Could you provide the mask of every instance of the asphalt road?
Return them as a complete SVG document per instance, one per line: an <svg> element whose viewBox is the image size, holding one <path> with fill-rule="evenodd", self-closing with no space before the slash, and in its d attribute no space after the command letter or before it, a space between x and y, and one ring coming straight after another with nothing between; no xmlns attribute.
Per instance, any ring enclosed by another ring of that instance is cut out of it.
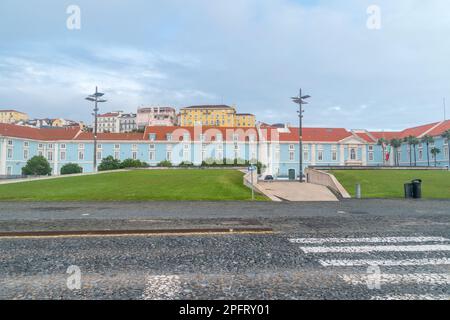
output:
<svg viewBox="0 0 450 320"><path fill-rule="evenodd" d="M379 200L359 201L352 200L338 203L172 203L0 203L0 231L79 230L184 228L209 227L265 226L275 230L270 234L242 234L220 235L201 234L178 236L148 236L45 238L0 238L0 298L7 299L312 299L450 299L450 201L426 201L412 202ZM80 289L76 289L76 275L80 271Z"/></svg>

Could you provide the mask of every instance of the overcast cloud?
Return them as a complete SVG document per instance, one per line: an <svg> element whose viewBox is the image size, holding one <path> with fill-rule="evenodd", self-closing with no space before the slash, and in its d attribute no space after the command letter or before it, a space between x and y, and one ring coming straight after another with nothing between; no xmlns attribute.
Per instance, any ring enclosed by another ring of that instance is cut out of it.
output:
<svg viewBox="0 0 450 320"><path fill-rule="evenodd" d="M288 98L297 93L300 86L313 97L307 108L305 121L308 126L384 129L397 129L443 119L442 97L447 96L450 101L450 2L446 0L327 0L213 0L130 0L126 1L112 0L42 0L34 2L22 0L1 0L0 8L0 108L14 108L28 112L33 117L64 117L90 121L90 105L82 99L98 85L107 95L110 101L102 106L102 111L117 110L134 111L140 105L173 105L177 108L193 104L236 104L239 111L255 113L260 121L296 123L295 107ZM67 7L73 4L81 7L81 30L66 29ZM381 30L369 30L366 25L368 7L374 4L381 8Z"/></svg>

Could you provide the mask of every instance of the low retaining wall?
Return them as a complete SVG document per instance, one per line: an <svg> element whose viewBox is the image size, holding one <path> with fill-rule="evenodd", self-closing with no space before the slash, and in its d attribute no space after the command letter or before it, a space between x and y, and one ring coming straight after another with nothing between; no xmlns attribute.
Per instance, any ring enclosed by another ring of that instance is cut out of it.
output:
<svg viewBox="0 0 450 320"><path fill-rule="evenodd" d="M447 167L424 167L416 166L418 167L402 166L397 167L393 166L311 166L308 168L318 170L353 170L415 170L422 171L426 170L435 171L448 171Z"/></svg>
<svg viewBox="0 0 450 320"><path fill-rule="evenodd" d="M325 186L329 188L339 196L345 199L351 198L350 194L346 190L339 182L334 175L330 174L326 172L314 169L308 168L307 167L306 172L308 183L310 183Z"/></svg>
<svg viewBox="0 0 450 320"><path fill-rule="evenodd" d="M256 171L251 171L253 172L248 172L244 175L243 180L243 184L247 187L251 189L252 187L252 173L253 175L253 185L254 191L263 195L267 197L271 200L277 202L281 202L281 200L280 199L273 196L266 191L258 182L258 175ZM240 171L245 173L247 171L241 170Z"/></svg>

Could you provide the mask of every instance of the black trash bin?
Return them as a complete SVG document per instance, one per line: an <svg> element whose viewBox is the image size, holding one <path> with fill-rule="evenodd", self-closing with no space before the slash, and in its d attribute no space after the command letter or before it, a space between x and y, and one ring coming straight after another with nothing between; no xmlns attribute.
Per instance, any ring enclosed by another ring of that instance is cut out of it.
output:
<svg viewBox="0 0 450 320"><path fill-rule="evenodd" d="M405 198L408 199L412 198L414 197L413 188L413 184L411 183L406 183L404 184L404 188Z"/></svg>
<svg viewBox="0 0 450 320"><path fill-rule="evenodd" d="M421 199L422 197L422 180L420 179L416 179L412 181L413 191L413 198L417 199Z"/></svg>

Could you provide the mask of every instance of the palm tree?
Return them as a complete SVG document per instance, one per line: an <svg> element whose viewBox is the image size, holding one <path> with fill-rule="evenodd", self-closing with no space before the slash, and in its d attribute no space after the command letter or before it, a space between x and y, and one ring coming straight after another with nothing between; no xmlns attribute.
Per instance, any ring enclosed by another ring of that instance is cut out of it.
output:
<svg viewBox="0 0 450 320"><path fill-rule="evenodd" d="M429 145L432 143L434 143L434 138L432 136L426 135L422 137L421 142L426 144L427 150L427 157L428 167L430 166L430 162L429 155L430 154Z"/></svg>
<svg viewBox="0 0 450 320"><path fill-rule="evenodd" d="M414 166L417 166L417 158L416 147L420 142L418 138L414 137L412 137L411 142L412 146L413 144L414 150Z"/></svg>
<svg viewBox="0 0 450 320"><path fill-rule="evenodd" d="M407 143L409 147L409 154L410 166L412 166L412 151L411 153L412 149L411 147L412 145L412 140L413 136L408 136L403 139L403 141Z"/></svg>
<svg viewBox="0 0 450 320"><path fill-rule="evenodd" d="M400 159L398 157L398 148L400 148L402 144L402 141L399 139L394 139L396 138L392 139L391 138L390 144L394 149L394 161L396 166L399 166L399 163Z"/></svg>
<svg viewBox="0 0 450 320"><path fill-rule="evenodd" d="M446 139L447 139L447 149L449 164L449 171L450 169L450 130L445 131L442 135L443 138Z"/></svg>
<svg viewBox="0 0 450 320"><path fill-rule="evenodd" d="M386 139L382 138L380 138L377 143L378 145L382 147L382 155L383 167L385 163L385 148L388 142Z"/></svg>
<svg viewBox="0 0 450 320"><path fill-rule="evenodd" d="M435 167L437 166L437 155L442 151L439 148L433 147L430 152L431 152L432 156L433 155Z"/></svg>

